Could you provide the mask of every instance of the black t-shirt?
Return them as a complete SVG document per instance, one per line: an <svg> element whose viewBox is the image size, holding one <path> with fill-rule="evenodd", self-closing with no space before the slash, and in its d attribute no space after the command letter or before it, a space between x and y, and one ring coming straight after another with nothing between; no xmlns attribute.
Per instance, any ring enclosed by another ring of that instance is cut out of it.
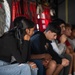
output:
<svg viewBox="0 0 75 75"><path fill-rule="evenodd" d="M6 33L8 34L4 34L1 38L0 36L0 60L7 61L5 62L10 62L11 60L11 56L14 56L17 62L19 63L23 63L27 62L30 55L30 46L29 48L30 42L28 41L24 41L24 39L21 47L23 47L20 49L22 49L21 51L18 47L18 43L17 40L13 34L11 33Z"/></svg>
<svg viewBox="0 0 75 75"><path fill-rule="evenodd" d="M51 58L57 62L57 63L61 63L62 59L63 58L59 58L61 57L53 50L52 44L51 46L51 41L47 40L45 36L42 32L39 31L35 33L31 38L31 53L34 54L39 54L48 53L53 57Z"/></svg>

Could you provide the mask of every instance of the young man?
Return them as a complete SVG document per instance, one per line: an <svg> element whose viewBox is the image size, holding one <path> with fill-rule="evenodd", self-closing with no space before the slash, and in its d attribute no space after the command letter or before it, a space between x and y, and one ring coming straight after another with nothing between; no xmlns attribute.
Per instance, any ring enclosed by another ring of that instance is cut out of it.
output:
<svg viewBox="0 0 75 75"><path fill-rule="evenodd" d="M58 34L57 40L55 40L52 42L53 50L54 48L55 52L58 52L56 53L60 55L60 57L68 59L70 61L70 65L64 68L65 69L61 71L64 71L62 75L64 74L65 75L71 74L72 70L72 59L71 55L65 54L65 53L67 50L65 43L66 41L67 43L67 36L63 33L65 33L65 25L66 23L61 19L58 18L53 21L59 29L60 31ZM66 69L66 73L65 71ZM55 45L55 46L54 47L54 45Z"/></svg>
<svg viewBox="0 0 75 75"><path fill-rule="evenodd" d="M32 51L31 49L32 54L31 58L34 59L41 59L43 63L41 63L45 66L46 70L46 75L58 75L60 71L61 71L63 67L65 67L69 65L69 61L66 59L62 59L53 49L51 44L52 40L56 39L57 38L58 28L54 25L56 24L52 22L50 23L49 23L47 28L46 29L43 33L41 32L40 31L35 33L31 38L31 43ZM55 63L59 64L57 68L57 64L56 67L52 67L56 64L53 62L57 62ZM49 54L50 56L51 57L48 56Z"/></svg>

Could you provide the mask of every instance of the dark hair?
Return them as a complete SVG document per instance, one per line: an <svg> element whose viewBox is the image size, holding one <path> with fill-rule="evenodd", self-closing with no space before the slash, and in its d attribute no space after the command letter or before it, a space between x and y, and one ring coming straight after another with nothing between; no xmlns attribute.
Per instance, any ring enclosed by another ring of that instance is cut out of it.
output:
<svg viewBox="0 0 75 75"><path fill-rule="evenodd" d="M75 30L75 25L72 25L72 31Z"/></svg>
<svg viewBox="0 0 75 75"><path fill-rule="evenodd" d="M26 17L21 16L16 18L15 17L14 24L14 28L19 31L20 31L20 32L22 36L23 37L26 33L25 29L26 31L27 27L29 29L34 27L35 25L33 24L35 23L30 20L25 18Z"/></svg>
<svg viewBox="0 0 75 75"><path fill-rule="evenodd" d="M58 27L57 27L55 22L50 22L52 23L49 23L45 31L48 32L46 31L50 31L49 30L58 34L59 30Z"/></svg>
<svg viewBox="0 0 75 75"><path fill-rule="evenodd" d="M14 28L16 26L18 28L24 30L27 28L33 28L34 27L34 23L30 20L25 18L26 17L21 16L16 18L15 17L14 24Z"/></svg>
<svg viewBox="0 0 75 75"><path fill-rule="evenodd" d="M17 40L18 40L20 45L22 44L22 42L23 38L26 33L26 29L28 28L29 29L34 27L35 25L33 24L35 23L30 20L25 18L26 17L21 16L16 18L15 19L13 23L14 25L13 31L14 29L15 36Z"/></svg>
<svg viewBox="0 0 75 75"><path fill-rule="evenodd" d="M54 18L53 23L54 21L59 28L61 24L65 24L64 25L66 24L65 21L59 18L55 19Z"/></svg>
<svg viewBox="0 0 75 75"><path fill-rule="evenodd" d="M55 25L59 30L58 35L61 35L61 30L60 25L63 24L65 25L66 24L65 21L59 18L58 18L54 20L53 21L53 22Z"/></svg>

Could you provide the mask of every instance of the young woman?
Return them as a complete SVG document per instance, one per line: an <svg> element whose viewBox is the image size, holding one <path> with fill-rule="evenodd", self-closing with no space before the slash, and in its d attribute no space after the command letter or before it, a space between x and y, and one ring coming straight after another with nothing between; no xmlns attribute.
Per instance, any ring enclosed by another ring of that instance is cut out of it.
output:
<svg viewBox="0 0 75 75"><path fill-rule="evenodd" d="M6 33L1 37L0 38L0 75L12 75L10 74L15 75L26 75L24 74L29 75L37 75L37 68L36 64L32 62L28 62L30 58L30 40L29 42L31 35L32 37L32 35L34 31L34 24L33 22L29 20L24 17L17 17L14 21L14 25L15 27L8 32ZM12 55L16 61L16 63L12 64L11 63Z"/></svg>

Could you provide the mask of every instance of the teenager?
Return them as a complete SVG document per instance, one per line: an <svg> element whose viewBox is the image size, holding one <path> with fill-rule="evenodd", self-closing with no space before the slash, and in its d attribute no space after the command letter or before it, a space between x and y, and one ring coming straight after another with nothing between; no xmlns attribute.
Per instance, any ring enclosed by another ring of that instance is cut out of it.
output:
<svg viewBox="0 0 75 75"><path fill-rule="evenodd" d="M67 54L67 48L65 43L67 43L67 36L65 34L65 25L66 23L61 19L58 18L56 19L52 22L56 23L56 24L60 31L58 35L57 40L54 41L57 43L57 50L53 45L54 50L63 58L65 58L69 60L70 61L70 65L64 68L64 72L62 72L66 75L70 74L68 75L70 75L72 71L72 63L73 59L72 61L72 55ZM66 73L65 71L66 69Z"/></svg>
<svg viewBox="0 0 75 75"><path fill-rule="evenodd" d="M72 24L71 35L68 39L68 41L69 41L71 45L75 52L75 26L73 25Z"/></svg>
<svg viewBox="0 0 75 75"><path fill-rule="evenodd" d="M31 58L34 59L38 59L42 60L42 63L43 65L46 69L46 75L58 75L63 68L64 67L68 66L69 65L69 61L68 60L64 58L62 59L53 49L52 45L51 44L52 40L56 39L58 31L58 28L54 25L56 24L52 22L48 24L48 26L44 32L39 32L41 31L35 32L35 33L31 38L31 45L32 51L31 49L32 54ZM56 65L59 64L58 66ZM57 66L54 66L55 65Z"/></svg>
<svg viewBox="0 0 75 75"><path fill-rule="evenodd" d="M72 61L73 68L73 72L75 75L75 63L74 65L75 61L75 58L74 60L75 56L75 53L73 48L69 41L69 37L70 37L72 32L71 29L72 28L70 24L66 24L65 27L65 33L64 33L67 37L68 39L66 43L65 42L67 49L67 53L72 56L73 63Z"/></svg>
<svg viewBox="0 0 75 75"><path fill-rule="evenodd" d="M15 27L6 33L2 36L0 38L0 75L26 75L24 74L29 75L37 75L37 69L36 64L32 62L28 62L30 59L30 40L29 42L31 35L32 37L32 35L34 31L34 24L33 22L29 20L24 17L17 17L14 21L14 25ZM17 61L13 63L13 61L11 65L11 63L12 55L15 59Z"/></svg>

